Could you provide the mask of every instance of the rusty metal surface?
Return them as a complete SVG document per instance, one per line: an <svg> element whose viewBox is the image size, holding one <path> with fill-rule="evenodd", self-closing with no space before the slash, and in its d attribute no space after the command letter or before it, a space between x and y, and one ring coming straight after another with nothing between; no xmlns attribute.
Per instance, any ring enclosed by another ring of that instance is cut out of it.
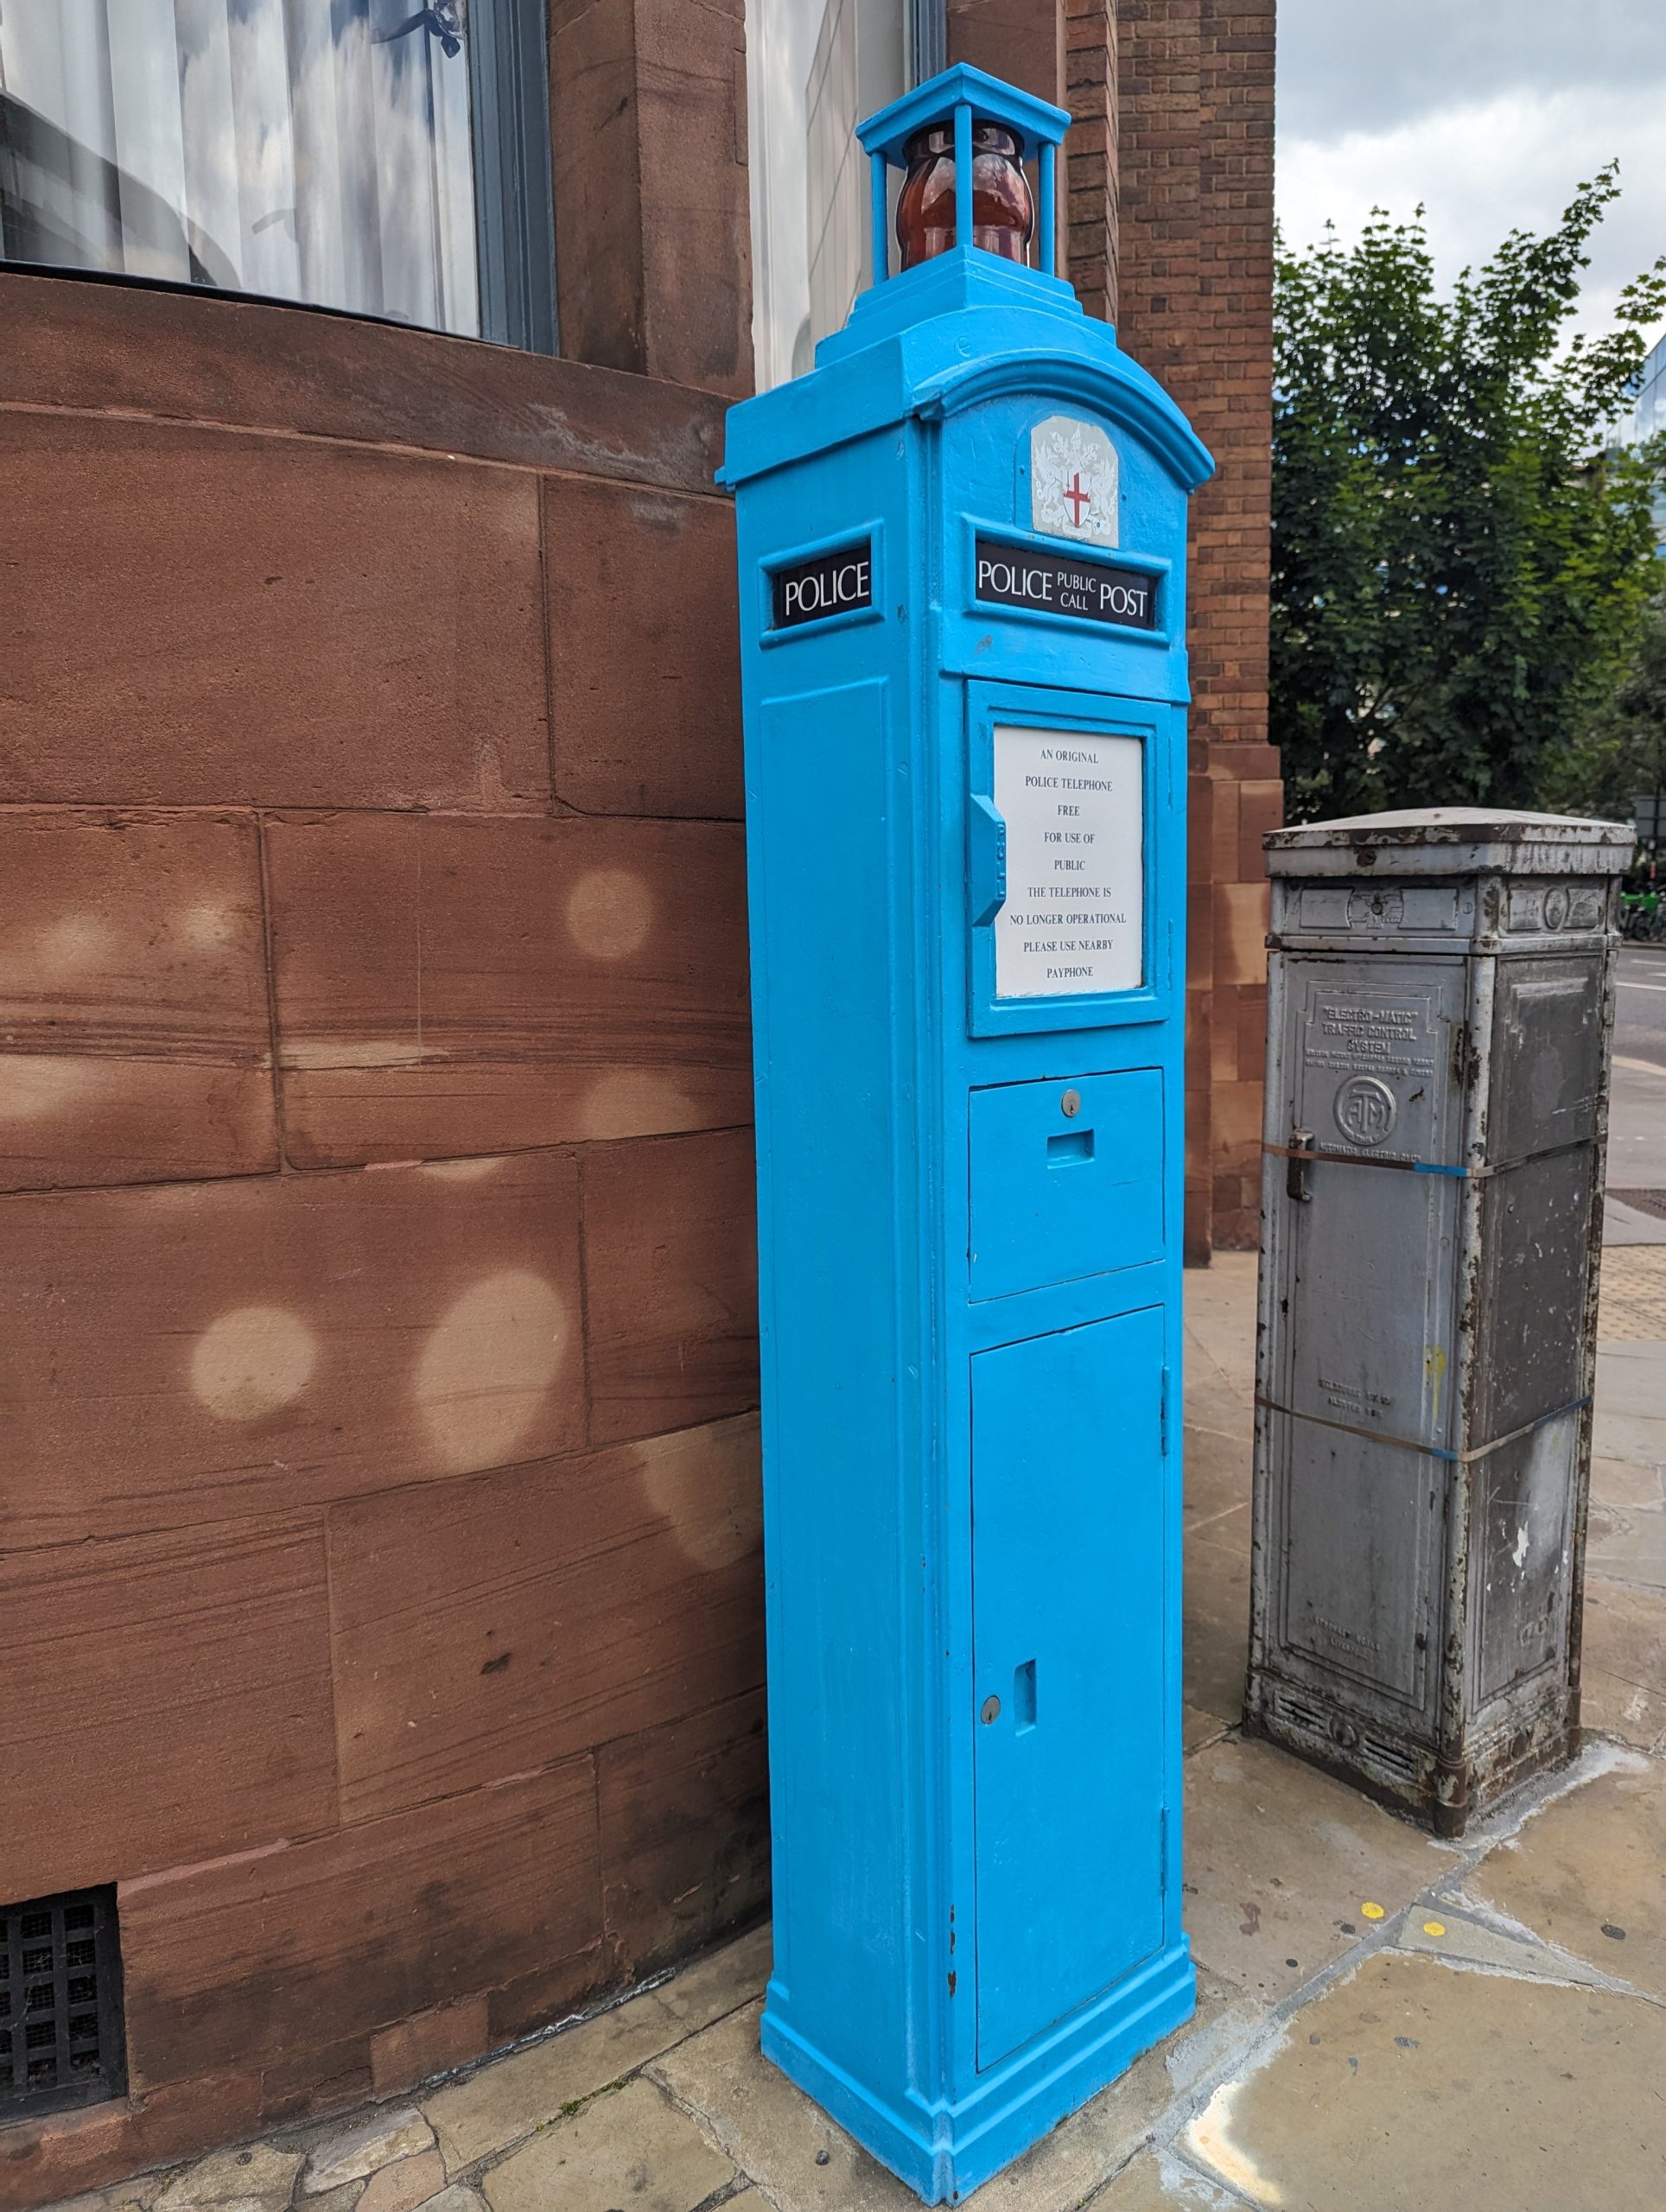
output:
<svg viewBox="0 0 1666 2212"><path fill-rule="evenodd" d="M1307 825L1266 839L1272 888L1251 1642L1245 1724L1451 1834L1524 1776L1568 1755L1577 1742L1579 1630L1607 1071L1612 1020L1613 881L1631 855L1631 832L1620 826L1461 809Z"/></svg>

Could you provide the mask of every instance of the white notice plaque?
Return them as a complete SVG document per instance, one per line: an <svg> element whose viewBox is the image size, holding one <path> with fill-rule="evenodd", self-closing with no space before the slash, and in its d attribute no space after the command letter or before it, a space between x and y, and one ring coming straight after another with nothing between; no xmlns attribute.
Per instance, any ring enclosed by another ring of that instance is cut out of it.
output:
<svg viewBox="0 0 1666 2212"><path fill-rule="evenodd" d="M1135 737L997 725L994 730L994 804L1007 823L1007 896L995 922L996 998L1061 996L1135 989L1143 983L1143 745Z"/></svg>

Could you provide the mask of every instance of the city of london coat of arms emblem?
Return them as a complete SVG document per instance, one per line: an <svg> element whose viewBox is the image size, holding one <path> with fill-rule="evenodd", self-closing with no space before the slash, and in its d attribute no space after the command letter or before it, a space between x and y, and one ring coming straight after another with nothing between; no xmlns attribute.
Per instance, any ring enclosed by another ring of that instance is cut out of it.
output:
<svg viewBox="0 0 1666 2212"><path fill-rule="evenodd" d="M1111 546L1118 544L1118 458L1106 432L1096 424L1076 418L1053 415L1035 426L1031 434L1032 528L1048 534Z"/></svg>

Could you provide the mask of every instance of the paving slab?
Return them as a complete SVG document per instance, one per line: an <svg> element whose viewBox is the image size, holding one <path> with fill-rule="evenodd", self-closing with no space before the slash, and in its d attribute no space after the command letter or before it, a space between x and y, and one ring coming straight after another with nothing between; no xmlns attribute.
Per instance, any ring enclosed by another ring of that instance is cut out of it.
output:
<svg viewBox="0 0 1666 2212"><path fill-rule="evenodd" d="M1641 1588L1666 1592L1666 1512L1660 1506L1624 1507L1592 1501L1589 1514L1586 1560L1587 1574Z"/></svg>
<svg viewBox="0 0 1666 2212"><path fill-rule="evenodd" d="M1612 1979L1568 1953L1486 1923L1444 1902L1426 1910L1420 1909L1409 1914L1396 1937L1395 1948L1425 1955L1453 1965L1472 1965L1504 1974L1570 1985L1605 1987Z"/></svg>
<svg viewBox="0 0 1666 2212"><path fill-rule="evenodd" d="M635 2212L690 2212L734 2178L734 2164L709 2144L696 2125L652 2083L640 2078L585 2106L580 2113L544 2130L485 2174L482 2186L492 2212L617 2212L626 2204Z"/></svg>
<svg viewBox="0 0 1666 2212"><path fill-rule="evenodd" d="M1265 2003L1277 2002L1336 1960L1430 1884L1449 1876L1457 1863L1454 1854L1352 1790L1269 1745L1230 1738L1199 1752L1186 1763L1186 1923L1198 1961Z"/></svg>
<svg viewBox="0 0 1666 2212"><path fill-rule="evenodd" d="M302 2156L264 2142L215 2152L176 2173L156 2196L156 2212L199 2212L199 2208L213 2208L214 2212L244 2212L250 2207L283 2207L288 2203Z"/></svg>
<svg viewBox="0 0 1666 2212"><path fill-rule="evenodd" d="M673 1980L611 2010L485 2066L464 2081L442 2087L424 2101L423 2109L433 2126L451 2175L516 2142L556 2119L568 2108L639 2069L645 2062L760 1991L768 1972L770 1939L767 1927L746 1935L677 1974Z"/></svg>
<svg viewBox="0 0 1666 2212"><path fill-rule="evenodd" d="M423 2212L486 2212L485 2199L474 2188L461 2183L452 2183L430 2200Z"/></svg>
<svg viewBox="0 0 1666 2212"><path fill-rule="evenodd" d="M1660 1746L1666 1735L1666 1593L1588 1578L1585 1598L1580 1713L1585 1729L1641 1747Z"/></svg>
<svg viewBox="0 0 1666 2212"><path fill-rule="evenodd" d="M1242 1719L1249 1630L1250 1563L1248 1550L1211 1541L1207 1528L1188 1533L1185 1540L1183 1599L1183 1694L1186 1703L1234 1725Z"/></svg>
<svg viewBox="0 0 1666 2212"><path fill-rule="evenodd" d="M1654 1419L1666 1418L1666 1339L1599 1342L1596 1366L1595 1397L1598 1404L1606 1411ZM1666 1233L1666 1221L1658 1224Z"/></svg>
<svg viewBox="0 0 1666 2212"><path fill-rule="evenodd" d="M1660 1999L1666 2000L1666 1764L1625 1756L1625 1763L1555 1798L1526 1821L1516 1837L1497 1847L1465 1880L1465 1894L1504 1912L1546 1940ZM1658 2201L1666 2202L1666 2180ZM1666 2120L1666 2100L1658 2107Z"/></svg>
<svg viewBox="0 0 1666 2212"><path fill-rule="evenodd" d="M1591 1491L1593 1504L1612 1507L1657 1507L1666 1502L1666 1468L1653 1463L1595 1458L1592 1465Z"/></svg>
<svg viewBox="0 0 1666 2212"><path fill-rule="evenodd" d="M773 1963L773 1929L767 1921L677 1970L673 1978L650 1993L684 2034L695 2032L763 1993Z"/></svg>
<svg viewBox="0 0 1666 2212"><path fill-rule="evenodd" d="M1192 1418L1192 1392L1188 1384L1183 1444L1184 1516L1187 1529L1208 1522L1227 1511L1248 1506L1252 1490L1253 1441L1251 1434L1230 1435L1197 1424Z"/></svg>
<svg viewBox="0 0 1666 2212"><path fill-rule="evenodd" d="M654 2061L647 2071L690 2111L780 2212L917 2212L918 2199L763 2057L758 2045L759 2005L732 2016ZM976 2203L995 2212L1069 2212L1116 2170L1143 2142L1173 2096L1260 2029L1262 2012L1227 1985L1204 1974L1195 2018L976 2195Z"/></svg>
<svg viewBox="0 0 1666 2212"><path fill-rule="evenodd" d="M436 2139L431 2126L417 2107L409 2105L373 2112L330 2132L314 2145L301 2177L300 2190L303 2197L317 2195L370 2175L380 2167L431 2149Z"/></svg>
<svg viewBox="0 0 1666 2212"><path fill-rule="evenodd" d="M1141 2153L1092 2202L1093 2212L1243 2212L1243 2198L1228 2194L1192 2168L1171 2155L1154 2150Z"/></svg>
<svg viewBox="0 0 1666 2212"><path fill-rule="evenodd" d="M357 2212L415 2212L443 2190L447 2182L442 2156L436 2148L432 2149L381 2167L370 2176L357 2200Z"/></svg>
<svg viewBox="0 0 1666 2212"><path fill-rule="evenodd" d="M1297 2014L1281 2044L1258 2069L1223 2085L1186 2132L1186 2147L1256 2206L1312 2212L1417 2212L1457 2204L1476 2212L1636 2212L1661 2203L1666 2175L1666 2106L1659 2087L1666 2064L1666 2011L1633 1996L1536 1983L1383 1951Z"/></svg>

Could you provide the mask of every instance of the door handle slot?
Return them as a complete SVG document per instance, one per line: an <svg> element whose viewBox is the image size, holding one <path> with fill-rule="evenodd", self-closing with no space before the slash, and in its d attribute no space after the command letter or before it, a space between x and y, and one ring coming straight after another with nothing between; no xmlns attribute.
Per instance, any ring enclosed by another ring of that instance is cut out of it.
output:
<svg viewBox="0 0 1666 2212"><path fill-rule="evenodd" d="M1287 1172L1287 1192L1290 1198L1300 1203L1310 1203L1312 1199L1311 1173L1312 1160L1300 1155L1312 1152L1315 1144L1314 1134L1311 1129L1297 1128L1291 1131Z"/></svg>

